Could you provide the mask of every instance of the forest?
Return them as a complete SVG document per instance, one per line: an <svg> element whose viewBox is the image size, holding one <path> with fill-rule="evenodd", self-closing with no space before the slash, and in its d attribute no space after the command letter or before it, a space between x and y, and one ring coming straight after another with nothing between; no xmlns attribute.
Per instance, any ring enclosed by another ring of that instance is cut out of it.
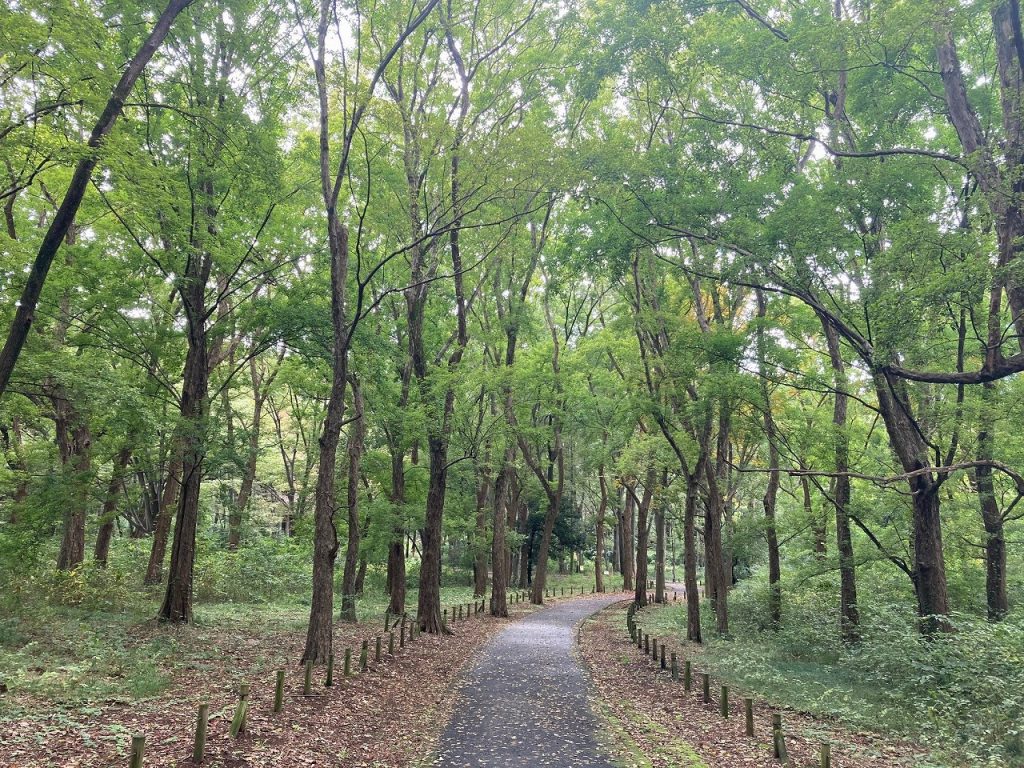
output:
<svg viewBox="0 0 1024 768"><path fill-rule="evenodd" d="M451 632L442 608L452 594L485 601L488 615L507 618L515 590L540 606L555 583L598 593L627 591L723 676L801 710L921 743L936 765L1024 766L1024 434L1024 255L1024 44L1018 0L725 0L10 0L0 8L0 333L0 725L118 695L157 695L199 632L298 632L302 663L327 664L337 626L407 614L427 636Z"/></svg>

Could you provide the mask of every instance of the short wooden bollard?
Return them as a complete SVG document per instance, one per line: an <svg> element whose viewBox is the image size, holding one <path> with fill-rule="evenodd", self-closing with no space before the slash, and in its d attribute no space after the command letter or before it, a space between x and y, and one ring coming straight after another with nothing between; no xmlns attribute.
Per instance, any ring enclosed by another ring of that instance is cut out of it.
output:
<svg viewBox="0 0 1024 768"><path fill-rule="evenodd" d="M303 695L308 696L312 695L311 684L312 686L312 677L313 663L311 659L305 663L304 680Z"/></svg>
<svg viewBox="0 0 1024 768"><path fill-rule="evenodd" d="M788 758L782 726L782 717L780 713L772 714L773 742L773 756L784 763Z"/></svg>
<svg viewBox="0 0 1024 768"><path fill-rule="evenodd" d="M684 662L684 692L690 692L692 687L692 663L689 659Z"/></svg>
<svg viewBox="0 0 1024 768"><path fill-rule="evenodd" d="M205 703L199 706L193 752L193 762L198 764L202 762L204 757L207 732L209 705Z"/></svg>
<svg viewBox="0 0 1024 768"><path fill-rule="evenodd" d="M710 703L710 675L707 673L701 673L702 683L702 699L704 704Z"/></svg>
<svg viewBox="0 0 1024 768"><path fill-rule="evenodd" d="M344 667L343 671L345 677L349 677L351 674L351 660L352 652L350 648L346 648L344 655Z"/></svg>
<svg viewBox="0 0 1024 768"><path fill-rule="evenodd" d="M674 651L671 654L671 676L674 681L678 681L679 677L678 672L677 655Z"/></svg>
<svg viewBox="0 0 1024 768"><path fill-rule="evenodd" d="M382 639L380 635L377 635L375 642L375 663L380 663L381 659L382 651Z"/></svg>
<svg viewBox="0 0 1024 768"><path fill-rule="evenodd" d="M662 643L660 651L660 666L662 670L667 669L666 648L664 643Z"/></svg>
<svg viewBox="0 0 1024 768"><path fill-rule="evenodd" d="M390 615L389 609L386 609L384 620L384 630L386 633L389 629Z"/></svg>
<svg viewBox="0 0 1024 768"><path fill-rule="evenodd" d="M405 643L405 628L404 624L400 627L399 643L399 647L404 649Z"/></svg>
<svg viewBox="0 0 1024 768"><path fill-rule="evenodd" d="M250 687L248 684L242 684L239 689L239 699L229 732L232 737L236 737L245 730L248 706L248 699Z"/></svg>
<svg viewBox="0 0 1024 768"><path fill-rule="evenodd" d="M743 698L745 714L745 732L748 737L753 737L755 734L754 727L753 704L753 698Z"/></svg>
<svg viewBox="0 0 1024 768"><path fill-rule="evenodd" d="M561 588L561 596L564 597L565 595L565 590L564 586L562 587Z"/></svg>
<svg viewBox="0 0 1024 768"><path fill-rule="evenodd" d="M646 633L644 633L644 651L645 655L649 655L650 651L650 636Z"/></svg>
<svg viewBox="0 0 1024 768"><path fill-rule="evenodd" d="M360 657L360 671L365 672L368 670L368 640L363 640L362 643Z"/></svg>
<svg viewBox="0 0 1024 768"><path fill-rule="evenodd" d="M395 635L393 631L389 632L388 653L390 655L394 655L395 651Z"/></svg>
<svg viewBox="0 0 1024 768"><path fill-rule="evenodd" d="M457 615L457 619L455 620L462 620L462 606L461 603L458 607Z"/></svg>
<svg viewBox="0 0 1024 768"><path fill-rule="evenodd" d="M283 700L284 684L285 670L281 669L276 671L276 679L273 711L277 713L281 712L283 708Z"/></svg>
<svg viewBox="0 0 1024 768"><path fill-rule="evenodd" d="M325 682L325 687L333 687L334 658L334 654L332 652L328 657L328 661Z"/></svg>
<svg viewBox="0 0 1024 768"><path fill-rule="evenodd" d="M443 611L442 624L442 629L447 628L448 620L448 610L446 607Z"/></svg>
<svg viewBox="0 0 1024 768"><path fill-rule="evenodd" d="M823 741L820 746L820 768L831 768L831 754L830 743Z"/></svg>
<svg viewBox="0 0 1024 768"><path fill-rule="evenodd" d="M132 735L131 746L130 768L143 768L144 753L145 745L145 735Z"/></svg>
<svg viewBox="0 0 1024 768"><path fill-rule="evenodd" d="M726 685L721 686L720 703L720 713L723 719L729 719L729 690Z"/></svg>

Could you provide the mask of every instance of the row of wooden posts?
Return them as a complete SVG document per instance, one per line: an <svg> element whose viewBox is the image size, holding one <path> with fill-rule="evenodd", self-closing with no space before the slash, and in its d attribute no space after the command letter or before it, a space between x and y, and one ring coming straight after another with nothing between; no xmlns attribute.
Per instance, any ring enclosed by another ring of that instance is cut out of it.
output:
<svg viewBox="0 0 1024 768"><path fill-rule="evenodd" d="M385 613L384 631L387 635L387 654L394 656L396 649L395 627L399 629L397 637L398 649L404 648L407 642L413 642L422 632L415 618L410 622L406 614L396 615ZM192 759L195 764L202 764L205 754L209 717L209 703L202 703L198 709ZM242 684L239 688L239 695L229 732L234 739L245 732L250 703L250 685ZM442 624L447 627L450 615L452 621L461 621L485 612L486 608L485 599L480 601L461 604L443 609ZM130 768L143 768L146 736L142 734L131 736ZM285 669L277 669L273 708L275 714L282 712L284 707L284 691ZM313 661L306 661L303 670L303 697L313 696ZM360 673L369 672L370 640L362 640L357 663ZM343 676L347 678L353 674L353 649L346 647L343 658ZM329 654L323 686L330 687L334 685L335 657ZM376 635L373 650L374 663L379 663L384 653L383 635ZM517 591L509 594L510 603L520 603L528 599L528 592ZM554 589L550 589L550 596L554 597Z"/></svg>
<svg viewBox="0 0 1024 768"><path fill-rule="evenodd" d="M661 670L670 670L672 680L677 681L681 678L676 651L670 653L670 661L666 661L666 647L665 642L652 637L637 625L635 619L637 604L633 603L627 611L627 626L632 640L638 648L660 665ZM772 713L772 746L774 758L788 766L793 765L787 751L781 713ZM752 698L743 698L745 722L745 732L747 736L754 737L755 733ZM685 693L691 692L694 673L691 660L683 660L682 679ZM723 684L720 688L720 713L723 719L730 718L729 695L729 687ZM820 768L831 768L831 746L829 742L821 741L819 750ZM700 673L702 692L702 700L704 704L711 704L711 680L709 672Z"/></svg>

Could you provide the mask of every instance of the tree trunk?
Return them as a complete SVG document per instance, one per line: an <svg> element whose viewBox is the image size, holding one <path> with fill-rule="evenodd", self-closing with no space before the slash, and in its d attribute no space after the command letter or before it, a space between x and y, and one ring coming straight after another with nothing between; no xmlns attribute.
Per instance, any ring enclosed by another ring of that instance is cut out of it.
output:
<svg viewBox="0 0 1024 768"><path fill-rule="evenodd" d="M447 441L443 435L435 434L428 437L429 461L429 481L425 525L423 531L423 548L420 573L417 619L421 630L433 634L439 634L444 631L440 609L442 521L447 479ZM455 394L450 390L446 393L444 422L449 422Z"/></svg>
<svg viewBox="0 0 1024 768"><path fill-rule="evenodd" d="M705 461L704 465L708 494L707 503L705 507L705 564L706 578L713 609L716 615L716 629L719 635L728 635L728 609L727 602L728 586L722 544L722 524L724 504L719 489L717 476L710 461Z"/></svg>
<svg viewBox="0 0 1024 768"><path fill-rule="evenodd" d="M357 622L356 605L357 586L356 584L360 543L359 484L361 461L365 440L365 431L363 399L359 380L353 375L350 380L355 415L351 422L348 444L347 511L347 541L342 586L342 605L340 618L345 621Z"/></svg>
<svg viewBox="0 0 1024 768"><path fill-rule="evenodd" d="M513 473L514 447L510 442L504 452L502 466L497 475L495 482L493 505L493 523L491 557L492 569L492 580L490 604L490 615L497 617L508 617L507 591L511 565L506 538L506 525L508 513L506 507L509 503L511 479Z"/></svg>
<svg viewBox="0 0 1024 768"><path fill-rule="evenodd" d="M986 602L988 619L994 622L1001 621L1008 612L1006 569L1006 547L1003 516L996 499L991 466L979 465L974 472L985 535L986 571ZM986 383L983 391L984 397L981 412L981 423L979 431L977 456L979 461L991 461L994 457L994 418L994 384Z"/></svg>
<svg viewBox="0 0 1024 768"><path fill-rule="evenodd" d="M91 458L90 453L91 435L88 427L64 392L60 392L53 399L57 440L64 472L70 481L64 516L62 539L57 562L57 569L63 571L72 570L84 561L86 516L88 495L88 481L91 470Z"/></svg>
<svg viewBox="0 0 1024 768"><path fill-rule="evenodd" d="M647 470L643 495L637 504L635 568L635 595L634 602L641 607L648 605L648 567L649 533L650 528L648 518L653 495L656 471L652 468ZM627 486L627 491L636 504L635 490L633 486Z"/></svg>
<svg viewBox="0 0 1024 768"><path fill-rule="evenodd" d="M391 445L391 502L396 511L392 527L392 539L388 546L387 580L389 598L388 612L393 615L404 615L406 598L406 574L405 543L406 535L404 523L405 488L404 465L404 449L398 445Z"/></svg>
<svg viewBox="0 0 1024 768"><path fill-rule="evenodd" d="M481 472L476 501L475 530L473 540L474 562L474 598L481 598L486 594L487 584L488 558L487 535L487 508L491 493L491 484L490 471L488 467L490 460L490 451L488 446L484 453L484 468Z"/></svg>
<svg viewBox="0 0 1024 768"><path fill-rule="evenodd" d="M106 567L113 533L117 503L131 455L131 447L126 444L122 448L115 460L104 501L100 515L100 527L97 534L94 553L94 560L100 567Z"/></svg>
<svg viewBox="0 0 1024 768"><path fill-rule="evenodd" d="M912 502L913 520L914 582L922 631L927 634L951 630L951 625L942 618L950 613L943 551L940 510L939 487L931 473L915 475L908 479ZM916 472L930 465L928 448L914 419L905 381L890 374L882 373L875 375L875 384L881 413L885 422L891 445L905 472Z"/></svg>
<svg viewBox="0 0 1024 768"><path fill-rule="evenodd" d="M655 559L655 602L661 604L666 602L665 556L666 552L666 518L664 506L660 502L655 511L655 528L656 536Z"/></svg>
<svg viewBox="0 0 1024 768"><path fill-rule="evenodd" d="M332 350L332 383L323 428L319 439L320 451L317 480L314 498L314 537L312 594L309 621L302 662L326 663L332 651L333 593L335 563L339 546L335 518L335 479L338 446L345 413L345 394L348 378L348 331L345 319L345 295L348 253L348 232L340 223L334 210L328 202L328 231L332 262L331 273L333 341Z"/></svg>
<svg viewBox="0 0 1024 768"><path fill-rule="evenodd" d="M212 261L207 253L193 259L194 265L181 291L186 312L188 346L181 397L181 422L186 425L182 443L182 475L167 584L164 600L158 616L161 621L186 624L192 622L192 586L201 481L205 457L206 421L209 405L209 366L205 310L205 292Z"/></svg>
<svg viewBox="0 0 1024 768"><path fill-rule="evenodd" d="M607 483L604 473L605 469L603 463L598 470L598 476L601 496L596 516L595 529L595 592L604 594L605 588L603 577L604 559L604 547L605 517L608 505L608 494Z"/></svg>
<svg viewBox="0 0 1024 768"><path fill-rule="evenodd" d="M846 368L842 357L838 334L834 328L825 318L821 317L832 369L835 392L832 422L836 477L832 485L832 496L835 508L837 550L839 559L840 581L840 627L842 640L849 645L859 642L859 613L856 583L856 570L848 512L851 496L851 481L847 473L849 469L849 440L846 429L848 402Z"/></svg>
<svg viewBox="0 0 1024 768"><path fill-rule="evenodd" d="M759 374L762 400L764 432L768 446L768 465L770 470L766 490L762 500L765 517L765 529L768 551L769 581L769 596L768 613L769 627L776 631L781 625L782 600L781 595L781 571L779 546L777 533L776 514L777 496L780 484L780 474L778 469L780 462L776 431L768 382L766 341L764 327L767 310L767 304L763 290L757 289L756 294L758 323L756 333Z"/></svg>
<svg viewBox="0 0 1024 768"><path fill-rule="evenodd" d="M699 468L691 475L687 475L687 485L684 512L684 579L687 607L687 641L698 643L702 642L700 619L700 596L697 575L697 550L695 526L696 509L699 493Z"/></svg>
<svg viewBox="0 0 1024 768"><path fill-rule="evenodd" d="M160 496L157 515L154 528L151 550L144 581L146 585L160 584L163 579L163 569L172 516L181 482L181 441L176 437L173 442L166 476Z"/></svg>
<svg viewBox="0 0 1024 768"><path fill-rule="evenodd" d="M635 587L634 577L635 573L633 555L634 550L633 531L634 503L633 495L627 492L625 496L624 508L620 518L620 546L621 568L624 591L634 591Z"/></svg>
<svg viewBox="0 0 1024 768"><path fill-rule="evenodd" d="M77 164L66 193L43 239L22 293L5 343L0 353L0 397L5 392L15 365L33 322L36 306L52 262L74 221L80 204L89 184L103 141L114 126L138 78L165 38L178 14L190 4L191 0L171 0L160 15L147 38L129 61L91 132L86 151Z"/></svg>

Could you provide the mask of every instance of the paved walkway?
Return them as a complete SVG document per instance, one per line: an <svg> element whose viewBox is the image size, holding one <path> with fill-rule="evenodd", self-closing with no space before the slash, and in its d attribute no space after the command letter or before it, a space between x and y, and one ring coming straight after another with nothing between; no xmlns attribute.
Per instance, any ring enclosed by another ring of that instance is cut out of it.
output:
<svg viewBox="0 0 1024 768"><path fill-rule="evenodd" d="M582 619L623 597L602 596L565 601L533 614L509 626L487 644L466 677L457 711L443 734L436 766L473 767L559 766L565 768L614 768L615 763L605 755L595 736L598 725L588 703L588 682L572 650L575 640L575 625Z"/></svg>

